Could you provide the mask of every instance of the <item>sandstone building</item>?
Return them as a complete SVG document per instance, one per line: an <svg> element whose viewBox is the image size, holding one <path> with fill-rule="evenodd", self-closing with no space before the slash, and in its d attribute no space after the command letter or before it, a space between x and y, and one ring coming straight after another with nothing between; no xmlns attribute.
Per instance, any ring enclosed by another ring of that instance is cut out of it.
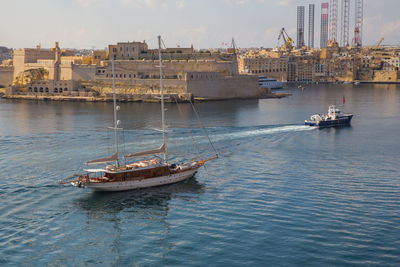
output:
<svg viewBox="0 0 400 267"><path fill-rule="evenodd" d="M25 86L28 94L54 94L73 95L77 92L91 91L102 95L106 95L111 92L112 77L111 58L115 63L115 77L117 84L117 89L129 97L142 97L159 93L159 61L153 58L158 58L158 49L148 49L146 42L128 42L109 45L104 54L100 53L94 54L90 60L81 56L75 56L74 51L62 50L56 41L55 47L50 49L43 49L39 47L35 49L20 49L14 51L14 83ZM198 97L205 98L223 98L256 97L260 95L257 78L253 75L239 75L238 66L235 54L231 54L195 52L192 46L191 48L168 48L162 50L164 82L166 91L186 98ZM101 60L102 57L109 58Z"/></svg>

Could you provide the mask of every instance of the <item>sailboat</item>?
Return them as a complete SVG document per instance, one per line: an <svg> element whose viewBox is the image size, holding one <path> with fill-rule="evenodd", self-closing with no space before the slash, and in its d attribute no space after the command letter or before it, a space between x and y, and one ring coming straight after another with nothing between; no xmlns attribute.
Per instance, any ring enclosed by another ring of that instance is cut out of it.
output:
<svg viewBox="0 0 400 267"><path fill-rule="evenodd" d="M114 61L112 58L113 96L114 118L114 127L109 127L114 130L115 146L115 151L111 156L87 161L86 164L106 164L104 168L90 169L86 169L84 174L78 175L78 178L65 183L70 183L74 186L81 187L86 187L98 191L121 191L158 186L180 182L191 177L208 161L218 158L218 154L212 157L203 160L191 161L179 164L169 163L168 158L167 140L166 135L164 100L163 75L161 52L161 37L158 35L160 71L161 110L161 119L162 125L163 141L160 147L154 149L132 153L123 156L127 158L145 157L160 154L164 154L163 161L159 158L154 158L129 164L121 165L119 158L118 130L120 130L119 126L120 122L117 117L117 112L120 108L116 104L116 97L114 65Z"/></svg>

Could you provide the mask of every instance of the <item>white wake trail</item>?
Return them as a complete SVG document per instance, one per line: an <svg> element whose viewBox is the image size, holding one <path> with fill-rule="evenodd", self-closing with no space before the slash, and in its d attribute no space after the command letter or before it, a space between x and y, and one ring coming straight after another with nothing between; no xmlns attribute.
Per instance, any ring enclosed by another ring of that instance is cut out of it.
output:
<svg viewBox="0 0 400 267"><path fill-rule="evenodd" d="M215 135L211 136L213 141L219 141L229 139L237 139L249 137L260 136L274 134L279 133L294 132L307 131L315 129L312 127L307 126L303 125L290 125L288 126L281 126L272 128L260 129L248 130L230 133Z"/></svg>

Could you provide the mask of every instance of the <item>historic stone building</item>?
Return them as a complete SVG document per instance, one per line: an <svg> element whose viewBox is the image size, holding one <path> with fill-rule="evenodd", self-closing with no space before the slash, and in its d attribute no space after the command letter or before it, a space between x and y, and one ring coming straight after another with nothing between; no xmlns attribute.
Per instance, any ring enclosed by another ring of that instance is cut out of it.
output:
<svg viewBox="0 0 400 267"><path fill-rule="evenodd" d="M93 53L92 57L75 56L75 51L69 50L61 50L57 41L54 48L48 49L43 49L39 46L34 49L22 49L14 50L14 69L13 76L15 83L23 82L25 78L19 79L21 75L24 76L27 72L28 74L34 70L43 70L47 73L46 77L42 77L42 79L28 79L26 86L27 92L60 93L67 91L78 91L80 89L80 81L85 80L92 80L95 78L96 68L96 64L83 64L86 63L92 63L96 62L100 63L100 58L105 57L105 53Z"/></svg>
<svg viewBox="0 0 400 267"><path fill-rule="evenodd" d="M165 88L166 92L170 93L191 95L195 97L208 98L228 98L255 97L260 95L258 84L257 76L253 75L239 75L238 68L236 61L198 60L163 60L163 75ZM126 94L154 94L159 93L159 60L115 60L115 77L118 87ZM96 87L100 86L99 82L110 85L113 78L112 74L111 61L105 61L102 66L97 68L93 86ZM88 88L92 85L87 84Z"/></svg>
<svg viewBox="0 0 400 267"><path fill-rule="evenodd" d="M273 78L277 80L283 81L287 81L288 65L288 58L286 57L275 58L271 57L264 57L258 56L260 57L240 57L238 61L240 72L244 73L255 74L259 76L265 76L269 78Z"/></svg>
<svg viewBox="0 0 400 267"><path fill-rule="evenodd" d="M109 45L108 48L107 53L107 57L110 59L114 58L116 60L135 60L140 59L141 55L146 53L148 49L148 46L145 41L141 42L120 42L115 45Z"/></svg>
<svg viewBox="0 0 400 267"><path fill-rule="evenodd" d="M14 74L14 78L15 78L22 73L27 70L32 69L44 68L48 69L52 73L48 79L56 79L51 75L59 75L58 71L53 69L61 64L62 59L66 57L74 56L76 52L68 50L61 50L57 41L55 47L50 49L42 49L39 45L34 49L28 48L22 49L18 49L14 50L13 54Z"/></svg>
<svg viewBox="0 0 400 267"><path fill-rule="evenodd" d="M90 90L101 95L108 95L111 91L113 78L111 65L111 60L99 60L103 56L114 59L115 69L115 79L117 83L117 90L122 91L126 95L138 95L142 97L146 95L159 94L159 61L152 58L158 58L158 49L148 49L146 42L127 42L109 46L106 54L100 54L91 61L84 57L74 55L71 51L61 50L57 42L53 49L26 49L16 50L14 54L16 65L14 71L14 78L20 78L21 74L29 73L30 80L26 84L26 91L31 94L57 94L70 95L75 91L86 91ZM206 98L223 98L256 97L261 93L258 87L257 76L253 75L239 75L238 66L235 53L231 55L208 52L195 52L193 48L178 48L163 49L163 69L165 89L167 93L185 95L185 98L199 97ZM97 60L99 64L84 64L93 62Z"/></svg>
<svg viewBox="0 0 400 267"><path fill-rule="evenodd" d="M78 91L76 89L80 84L81 83L75 81L69 80L42 80L40 81L33 81L27 85L27 92L34 93L45 93L60 94L64 92Z"/></svg>

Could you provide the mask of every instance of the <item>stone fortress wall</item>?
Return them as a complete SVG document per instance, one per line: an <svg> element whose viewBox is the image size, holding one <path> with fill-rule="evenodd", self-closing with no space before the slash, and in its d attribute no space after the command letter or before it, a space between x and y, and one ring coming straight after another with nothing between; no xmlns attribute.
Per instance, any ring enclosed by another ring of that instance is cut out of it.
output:
<svg viewBox="0 0 400 267"><path fill-rule="evenodd" d="M195 53L193 48L186 48L164 49L162 57L170 59L163 60L163 78L166 93L205 98L222 98L255 97L260 95L257 76L253 75L239 75L236 56L206 53L203 59L203 53ZM104 96L112 92L112 73L111 60L98 61L97 64L83 64L83 59L74 55L73 51L61 50L57 42L55 47L50 49L22 49L14 51L14 78L29 70L42 69L48 71L48 81L33 81L26 85L27 93L53 94L80 91L94 91ZM147 44L138 42L130 42L110 45L107 55L115 58L115 77L117 88L126 94L135 95L152 95L160 93L159 76L159 60L148 59L153 57L157 51L148 49ZM187 57L191 52L196 59L183 59L178 56Z"/></svg>
<svg viewBox="0 0 400 267"><path fill-rule="evenodd" d="M259 96L263 94L258 85L258 77L251 75L246 75L224 76L217 72L189 72L184 76L187 83L187 90L197 97L202 98L224 99L235 98L249 98Z"/></svg>

